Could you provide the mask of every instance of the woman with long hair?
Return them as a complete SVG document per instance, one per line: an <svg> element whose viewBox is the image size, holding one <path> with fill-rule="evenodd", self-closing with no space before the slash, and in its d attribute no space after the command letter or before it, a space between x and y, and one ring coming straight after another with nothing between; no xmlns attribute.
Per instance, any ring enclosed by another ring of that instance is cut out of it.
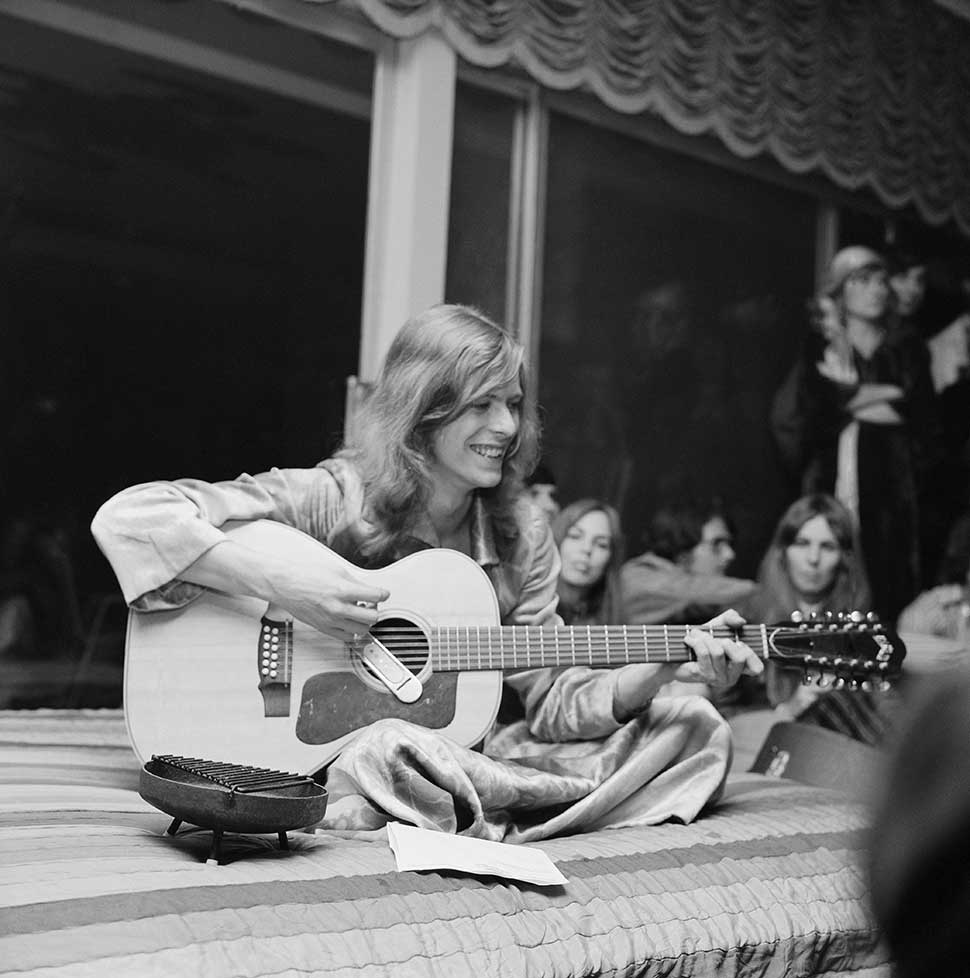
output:
<svg viewBox="0 0 970 978"><path fill-rule="evenodd" d="M859 552L854 520L850 512L831 495L817 493L801 497L791 504L780 518L758 569L758 588L742 609L749 619L774 625L792 620L812 622L813 617L828 624L827 614L859 612L865 614L872 608L866 571ZM890 719L890 697L858 690L836 690L830 685L804 684L801 670L782 668L771 662L764 675L764 692L781 718L819 725L874 745L883 739ZM741 695L753 700L751 682Z"/></svg>
<svg viewBox="0 0 970 978"><path fill-rule="evenodd" d="M559 551L562 567L558 581L559 613L567 625L605 625L625 623L619 581L619 569L623 563L624 539L618 512L613 506L594 498L584 498L567 505L552 522L553 535Z"/></svg>
<svg viewBox="0 0 970 978"><path fill-rule="evenodd" d="M684 638L696 661L674 664L528 669L504 677L509 691L522 705L523 719L489 728L496 701L484 699L484 753L437 733L459 710L458 691L475 685L446 671L409 676L374 631L386 607L391 628L400 616L393 591L354 571L359 567L382 569L429 547L456 550L475 561L494 588L497 619L524 637L520 671L545 644L537 626L560 625L556 610L560 561L548 522L523 493L523 480L536 461L537 433L522 346L480 312L465 306L439 305L410 319L394 339L353 438L338 454L311 469L279 469L214 484L193 480L149 483L123 491L101 507L91 527L131 606L141 611L182 608L208 588L256 598L337 640L350 674L338 695L322 696L328 659L320 657L320 672L291 690L282 706L300 715L294 735L313 745L334 714L357 721L325 772L329 797L326 828L373 829L395 818L428 828L517 841L609 822L609 813L622 797L637 798L649 771L664 771L664 787L624 810L624 820L692 819L720 790L730 753L728 727L707 703L654 704L655 689L673 677L729 685L743 672L760 673L763 666L748 646L697 629ZM228 521L270 520L293 526L319 541L321 559L294 559L222 531ZM462 629L461 597L448 580L427 580L427 597L446 596L440 615ZM404 683L420 697L415 703L379 688L376 701L353 671L367 675L364 663L393 690ZM672 724L685 729L683 739L656 736ZM741 623L735 612L716 621L729 627ZM213 714L218 716L218 690L213 691Z"/></svg>
<svg viewBox="0 0 970 978"><path fill-rule="evenodd" d="M869 611L870 596L867 578L857 547L853 518L846 508L830 495L817 493L801 497L791 504L779 519L771 541L761 561L757 577L757 589L745 606L754 620L770 623L787 620L796 612L806 617L815 614L823 617L826 612Z"/></svg>

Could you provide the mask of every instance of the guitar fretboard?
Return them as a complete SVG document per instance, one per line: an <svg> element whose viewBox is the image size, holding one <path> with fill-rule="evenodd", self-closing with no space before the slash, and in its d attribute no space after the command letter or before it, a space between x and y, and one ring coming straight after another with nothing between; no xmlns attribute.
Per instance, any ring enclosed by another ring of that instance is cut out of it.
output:
<svg viewBox="0 0 970 978"><path fill-rule="evenodd" d="M537 626L465 627L432 628L427 638L432 666L435 671L501 670L580 665L615 667L633 663L682 663L693 657L684 640L692 627L681 625L643 625L639 626L579 626L547 628ZM742 640L767 659L769 648L768 629L764 625L750 626L734 631L725 627L699 629L718 638ZM380 639L392 653L406 660L419 634L423 645L425 638L415 631L403 629L381 634Z"/></svg>

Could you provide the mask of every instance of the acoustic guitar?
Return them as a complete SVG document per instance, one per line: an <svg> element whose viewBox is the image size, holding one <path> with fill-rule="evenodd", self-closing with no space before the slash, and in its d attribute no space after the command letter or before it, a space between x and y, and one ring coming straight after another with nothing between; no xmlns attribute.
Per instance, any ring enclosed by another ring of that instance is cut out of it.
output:
<svg viewBox="0 0 970 978"><path fill-rule="evenodd" d="M399 717L435 730L466 747L479 742L490 729L499 707L503 670L574 666L613 667L642 662L679 663L692 658L684 639L690 625L570 627L500 626L497 600L488 577L477 563L455 550L424 550L378 570L359 570L302 531L271 521L226 524L225 531L244 545L304 562L337 562L390 594L372 630L349 645L323 634L258 599L208 591L181 610L130 614L126 645L124 696L129 737L142 762L156 754L226 758L251 765L312 773L330 762L360 729L379 718ZM740 638L765 659L815 672L841 685L885 685L897 675L906 650L898 638L860 615L829 620L745 626L738 633L723 627L711 630L716 636Z"/></svg>

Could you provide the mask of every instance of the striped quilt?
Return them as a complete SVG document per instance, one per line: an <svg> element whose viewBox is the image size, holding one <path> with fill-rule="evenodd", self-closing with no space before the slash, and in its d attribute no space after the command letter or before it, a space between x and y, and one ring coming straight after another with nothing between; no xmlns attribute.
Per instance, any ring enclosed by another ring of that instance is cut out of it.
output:
<svg viewBox="0 0 970 978"><path fill-rule="evenodd" d="M225 836L222 866L206 864L211 834L189 826L173 837L164 833L171 820L139 798L137 760L129 749L120 711L26 711L0 713L0 975L50 978L128 976L199 976L203 978L292 978L319 975L341 978L489 976L519 978L593 976L847 976L889 978L890 969L867 905L862 861L866 810L832 792L753 774L733 775L724 800L694 823L608 830L539 842L569 880L565 886L543 887L447 872L397 872L385 833L290 834L290 851L279 850L275 836Z"/></svg>

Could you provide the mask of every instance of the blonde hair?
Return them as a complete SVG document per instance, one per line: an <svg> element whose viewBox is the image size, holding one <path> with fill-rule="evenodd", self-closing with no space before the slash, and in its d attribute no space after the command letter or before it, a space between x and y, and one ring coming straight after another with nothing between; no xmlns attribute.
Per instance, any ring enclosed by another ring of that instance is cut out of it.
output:
<svg viewBox="0 0 970 978"><path fill-rule="evenodd" d="M501 557L518 534L513 508L527 474L532 471L538 456L538 428L521 345L478 310L464 305L443 304L433 306L408 320L392 342L379 377L362 410L356 439L339 453L353 461L362 476L367 518L374 526L372 534L358 542L361 554L376 563L390 558L430 499L432 484L429 470L434 432L460 416L469 405L489 391L517 380L523 395L518 431L504 458L501 482L495 487L478 491L491 516Z"/></svg>

